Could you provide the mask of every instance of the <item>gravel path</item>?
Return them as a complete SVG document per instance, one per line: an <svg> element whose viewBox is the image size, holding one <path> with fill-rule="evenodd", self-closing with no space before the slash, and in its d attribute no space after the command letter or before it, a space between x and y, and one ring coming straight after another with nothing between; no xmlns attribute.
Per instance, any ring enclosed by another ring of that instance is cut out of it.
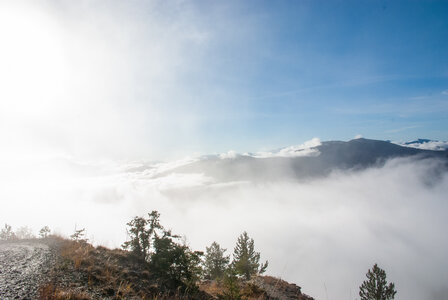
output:
<svg viewBox="0 0 448 300"><path fill-rule="evenodd" d="M31 240L27 241L0 241L0 300L19 299L37 299L39 286L47 277L53 256L49 246L38 240Z"/></svg>

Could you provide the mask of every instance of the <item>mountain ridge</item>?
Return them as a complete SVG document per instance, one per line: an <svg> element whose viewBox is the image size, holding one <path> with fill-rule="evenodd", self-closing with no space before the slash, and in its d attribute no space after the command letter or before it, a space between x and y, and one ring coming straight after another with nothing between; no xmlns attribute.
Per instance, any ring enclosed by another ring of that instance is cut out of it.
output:
<svg viewBox="0 0 448 300"><path fill-rule="evenodd" d="M311 155L289 156L256 157L249 155L236 155L232 157L210 156L205 156L196 161L161 173L155 176L160 177L175 173L200 173L220 181L242 181L255 178L255 181L274 180L289 178L293 180L304 180L329 175L332 171L341 170L359 170L374 166L382 166L388 159L410 157L417 159L439 159L444 161L444 168L448 167L448 151L438 151L402 146L386 141L359 138L348 141L325 141L316 146L305 149L311 149Z"/></svg>

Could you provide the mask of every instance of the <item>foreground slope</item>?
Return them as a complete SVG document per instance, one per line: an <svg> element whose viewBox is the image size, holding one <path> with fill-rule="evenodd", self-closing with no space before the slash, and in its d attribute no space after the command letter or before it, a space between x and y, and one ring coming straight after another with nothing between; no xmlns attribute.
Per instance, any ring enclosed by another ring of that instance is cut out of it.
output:
<svg viewBox="0 0 448 300"><path fill-rule="evenodd" d="M226 287L221 283L213 281L204 281L199 284L198 289L187 293L180 293L177 289L167 290L161 286L157 277L153 275L148 264L126 251L117 249L113 250L102 247L94 247L88 243L71 241L55 237L43 239L4 241L0 242L0 263L1 267L0 286L0 299L46 299L53 300L70 299L77 300L110 299L230 299L226 294ZM300 287L279 279L267 276L258 276L249 281L237 280L240 291L240 299L279 299L294 299L311 300L314 299L302 293Z"/></svg>

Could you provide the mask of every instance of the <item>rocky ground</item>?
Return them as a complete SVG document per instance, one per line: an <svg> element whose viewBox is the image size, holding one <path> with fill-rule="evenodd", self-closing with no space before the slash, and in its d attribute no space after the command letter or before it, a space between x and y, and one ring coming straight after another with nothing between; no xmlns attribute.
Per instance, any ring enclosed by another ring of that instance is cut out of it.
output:
<svg viewBox="0 0 448 300"><path fill-rule="evenodd" d="M293 283L289 283L281 279L269 276L258 276L253 278L251 282L256 285L260 289L265 291L267 299L277 300L287 300L291 299L308 300L313 300L313 298L301 292L301 287L300 287Z"/></svg>
<svg viewBox="0 0 448 300"><path fill-rule="evenodd" d="M301 292L301 288L295 284L289 283L281 279L269 276L255 276L249 281L239 279L237 284L239 290L238 295L229 296L224 283L215 281L202 281L199 285L200 289L204 291L211 296L211 299L226 300L232 299L251 300L314 300L313 298Z"/></svg>
<svg viewBox="0 0 448 300"><path fill-rule="evenodd" d="M55 253L49 245L39 240L22 240L20 241L0 241L0 299L4 300L15 299L38 299L39 288L46 280L55 259Z"/></svg>

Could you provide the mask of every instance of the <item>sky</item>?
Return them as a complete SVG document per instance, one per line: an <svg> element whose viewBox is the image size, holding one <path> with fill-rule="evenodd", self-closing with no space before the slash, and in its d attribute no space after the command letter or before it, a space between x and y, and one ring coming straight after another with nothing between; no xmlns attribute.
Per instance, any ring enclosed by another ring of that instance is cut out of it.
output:
<svg viewBox="0 0 448 300"><path fill-rule="evenodd" d="M100 0L64 1L1 1L0 5L0 132L2 157L22 159L27 157L69 156L83 159L166 160L199 153L262 151L302 143L315 137L325 140L348 140L359 134L369 138L402 141L424 138L448 140L448 4L444 1L227 1L104 1Z"/></svg>

